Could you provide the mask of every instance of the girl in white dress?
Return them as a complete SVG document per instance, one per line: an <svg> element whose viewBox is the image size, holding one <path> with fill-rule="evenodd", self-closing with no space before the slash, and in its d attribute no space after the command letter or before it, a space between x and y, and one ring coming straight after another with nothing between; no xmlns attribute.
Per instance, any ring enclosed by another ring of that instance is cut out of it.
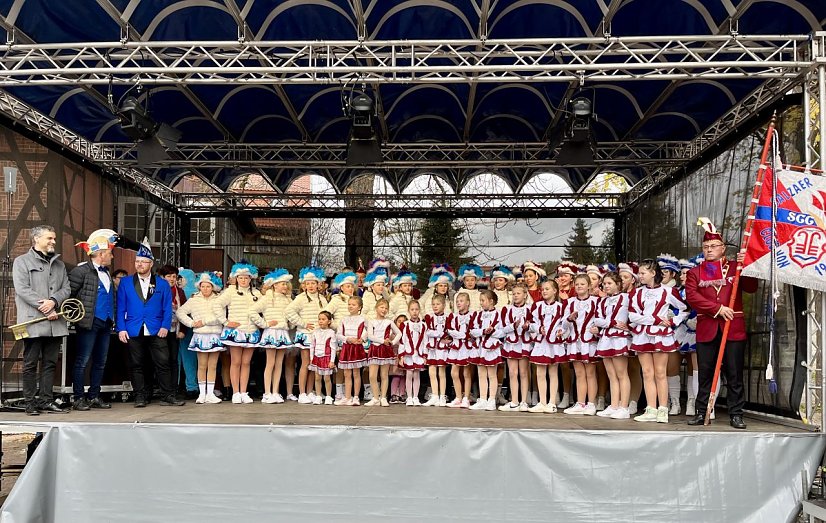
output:
<svg viewBox="0 0 826 523"><path fill-rule="evenodd" d="M630 398L630 382L628 374L628 355L630 351L630 331L628 327L628 294L621 292L621 280L616 272L607 272L602 279L602 290L606 295L600 302L591 332L600 336L596 352L597 358L602 358L609 380L611 403L607 408L597 413L598 416L616 419L629 419L628 407Z"/></svg>
<svg viewBox="0 0 826 523"><path fill-rule="evenodd" d="M261 402L268 404L279 404L285 402L279 391L285 353L294 345L289 334L289 326L285 312L291 301L289 294L289 283L293 278L286 269L280 268L271 272L264 277L262 288L263 298L259 300L256 312L260 314L260 319L258 325L264 329L261 337L260 346L266 350L266 363L264 373L264 392Z"/></svg>
<svg viewBox="0 0 826 523"><path fill-rule="evenodd" d="M418 301L412 300L408 307L409 318L404 324L401 330L401 338L399 346L399 367L406 371L406 406L420 406L419 396L420 386L420 374L426 365L427 349L425 344L426 338L425 334L426 328L425 324L420 317L420 306Z"/></svg>
<svg viewBox="0 0 826 523"><path fill-rule="evenodd" d="M450 338L446 331L447 320L449 316L444 310L448 302L444 294L439 294L432 298L433 312L425 316L427 347L427 361L430 381L432 390L430 397L423 406L439 406L443 407L447 406L446 389L446 368L448 364Z"/></svg>
<svg viewBox="0 0 826 523"><path fill-rule="evenodd" d="M381 405L383 407L389 407L387 396L389 385L389 367L395 363L397 358L395 346L400 341L401 333L393 321L386 317L390 307L386 300L381 299L376 303L375 312L376 318L368 321L367 332L370 345L368 353L369 377L374 396L364 405L369 406Z"/></svg>
<svg viewBox="0 0 826 523"><path fill-rule="evenodd" d="M453 341L448 354L448 361L451 365L451 375L456 395L454 399L447 407L454 408L470 408L469 398L472 381L471 365L468 360L475 343L469 332L469 327L472 314L469 310L470 300L468 293L458 292L456 298L456 312L450 314L446 322L446 331Z"/></svg>
<svg viewBox="0 0 826 523"><path fill-rule="evenodd" d="M495 411L496 407L495 394L498 388L497 369L502 360L501 351L503 335L501 321L501 314L496 309L497 295L491 290L486 289L480 292L480 300L481 310L474 313L470 327L470 334L474 338L478 353L476 360L479 388L479 397L477 401L470 409Z"/></svg>
<svg viewBox="0 0 826 523"><path fill-rule="evenodd" d="M335 401L336 405L356 406L360 405L359 395L362 381L361 376L361 369L367 366L367 352L365 346L367 342L367 320L361 315L362 299L357 296L351 296L348 301L348 316L341 318L337 332L337 340L342 347L338 366L344 373L344 392L343 398Z"/></svg>
<svg viewBox="0 0 826 523"><path fill-rule="evenodd" d="M534 321L531 325L535 338L529 360L536 366L536 377L539 397L537 405L527 410L533 413L556 413L557 409L554 396L558 386L558 363L567 362L567 354L565 340L564 302L558 300L559 287L554 280L544 281L541 287L542 295L542 300L533 304L531 312Z"/></svg>
<svg viewBox="0 0 826 523"><path fill-rule="evenodd" d="M598 389L595 354L598 340L596 335L591 330L597 312L598 298L591 294L590 280L586 274L580 273L574 277L574 291L575 295L567 300L564 315L568 328L567 350L568 358L572 363L576 377L576 385L577 403L563 411L567 414L590 415L596 415L596 407L595 403Z"/></svg>
<svg viewBox="0 0 826 523"><path fill-rule="evenodd" d="M502 356L506 359L509 375L509 382L510 402L501 406L499 410L505 412L513 411L528 412L528 395L530 383L530 364L529 359L532 349L534 336L532 330L533 319L530 310L531 306L527 303L528 297L528 292L525 284L516 284L513 289L513 303L501 310L504 339L503 340Z"/></svg>

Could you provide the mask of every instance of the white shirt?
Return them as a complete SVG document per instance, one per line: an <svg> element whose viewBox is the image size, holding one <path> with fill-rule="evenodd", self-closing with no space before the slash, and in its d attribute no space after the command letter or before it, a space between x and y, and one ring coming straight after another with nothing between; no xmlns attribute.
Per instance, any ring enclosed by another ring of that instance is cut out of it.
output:
<svg viewBox="0 0 826 523"><path fill-rule="evenodd" d="M92 263L97 273L98 277L100 281L103 285L107 293L110 291L111 279L107 271L102 271L98 269L102 266L98 264L93 262Z"/></svg>
<svg viewBox="0 0 826 523"><path fill-rule="evenodd" d="M148 275L145 279L138 274L139 285L140 284L143 296L145 300L149 298L148 294L150 286L151 276L152 275ZM143 330L143 334L149 337L150 333L146 325L144 323Z"/></svg>

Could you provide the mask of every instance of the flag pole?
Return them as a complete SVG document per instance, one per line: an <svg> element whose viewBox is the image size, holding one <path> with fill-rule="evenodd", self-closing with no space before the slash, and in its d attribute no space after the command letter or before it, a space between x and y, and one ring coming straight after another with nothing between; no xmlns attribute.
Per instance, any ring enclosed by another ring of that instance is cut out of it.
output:
<svg viewBox="0 0 826 523"><path fill-rule="evenodd" d="M755 213L767 167L767 159L776 122L776 113L774 113L769 123L751 200L748 214L740 249L737 254L744 252L748 244L753 224ZM713 409L718 391L717 386L720 375L721 368L732 320L726 320L724 325L714 373L707 407L705 413L704 425L710 425L710 416ZM730 309L734 308L742 270L742 264L736 260L736 267L731 294L728 305Z"/></svg>

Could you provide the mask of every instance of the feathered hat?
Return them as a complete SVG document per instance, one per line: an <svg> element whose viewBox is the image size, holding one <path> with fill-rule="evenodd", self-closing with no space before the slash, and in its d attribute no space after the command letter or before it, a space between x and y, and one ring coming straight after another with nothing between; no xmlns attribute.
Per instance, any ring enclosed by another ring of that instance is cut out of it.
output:
<svg viewBox="0 0 826 523"><path fill-rule="evenodd" d="M467 277L473 276L478 280L484 277L484 272L480 266L476 264L465 264L460 267L457 276L460 281L462 281Z"/></svg>
<svg viewBox="0 0 826 523"><path fill-rule="evenodd" d="M674 256L666 253L662 253L655 259L662 270L670 270L675 273L680 272L680 264L678 259Z"/></svg>
<svg viewBox="0 0 826 523"><path fill-rule="evenodd" d="M398 273L395 277L393 281L395 285L399 285L405 283L409 283L413 285L417 285L417 278L416 274L410 271L405 267L401 267Z"/></svg>
<svg viewBox="0 0 826 523"><path fill-rule="evenodd" d="M358 279L357 273L347 271L337 274L334 279L331 286L332 290L338 290L342 285L347 283L355 285Z"/></svg>
<svg viewBox="0 0 826 523"><path fill-rule="evenodd" d="M433 271L429 279L428 287L431 288L440 283L444 283L451 287L455 280L455 276L453 272L445 270L446 271L434 272Z"/></svg>
<svg viewBox="0 0 826 523"><path fill-rule="evenodd" d="M495 267L491 270L490 280L492 281L497 278L503 278L507 281L514 281L515 277L512 271L507 267L503 265Z"/></svg>
<svg viewBox="0 0 826 523"><path fill-rule="evenodd" d="M248 276L253 279L258 278L258 268L255 266L244 261L233 264L231 268L229 276L231 278L236 278L239 276L244 275Z"/></svg>
<svg viewBox="0 0 826 523"><path fill-rule="evenodd" d="M701 252L688 260L696 266L698 266L699 265L705 261L704 255Z"/></svg>
<svg viewBox="0 0 826 523"><path fill-rule="evenodd" d="M213 272L201 272L196 275L196 284L198 288L201 283L211 283L215 291L220 291L223 285L221 279L217 273Z"/></svg>
<svg viewBox="0 0 826 523"><path fill-rule="evenodd" d="M448 263L444 263L442 264L433 264L431 270L431 276L444 273L450 275L452 282L456 277L455 273Z"/></svg>
<svg viewBox="0 0 826 523"><path fill-rule="evenodd" d="M298 283L303 283L311 281L321 282L325 280L325 273L323 268L314 265L310 265L300 269Z"/></svg>
<svg viewBox="0 0 826 523"><path fill-rule="evenodd" d="M626 262L618 263L618 272L620 273L625 272L631 274L635 280L639 278L638 277L639 267L637 263L630 261Z"/></svg>
<svg viewBox="0 0 826 523"><path fill-rule="evenodd" d="M263 281L263 285L267 286L271 286L277 283L284 282L288 282L292 280L293 276L286 269L282 268L277 268L264 276Z"/></svg>
<svg viewBox="0 0 826 523"><path fill-rule="evenodd" d="M602 274L600 268L596 265L592 264L586 266L584 271L586 274L591 273L598 274L596 275L600 275Z"/></svg>
<svg viewBox="0 0 826 523"><path fill-rule="evenodd" d="M382 256L378 256L371 261L368 268L368 272L375 270L379 268L384 268L389 274L390 266L390 262L386 258Z"/></svg>
<svg viewBox="0 0 826 523"><path fill-rule="evenodd" d="M723 238L713 223L706 217L699 217L698 220L697 225L702 227L704 231L703 242L718 240L723 243Z"/></svg>
<svg viewBox="0 0 826 523"><path fill-rule="evenodd" d="M141 243L138 249L136 254L136 258L140 258L147 259L154 262L154 256L153 256L151 248L149 244L148 238L145 237Z"/></svg>
<svg viewBox="0 0 826 523"><path fill-rule="evenodd" d="M369 271L365 277L364 282L365 287L369 287L376 283L386 283L388 279L388 271L383 267L378 267L374 269Z"/></svg>
<svg viewBox="0 0 826 523"><path fill-rule="evenodd" d="M568 274L573 276L579 272L579 268L576 264L567 261L563 261L558 264L556 272L558 276L562 274Z"/></svg>
<svg viewBox="0 0 826 523"><path fill-rule="evenodd" d="M197 278L196 273L190 269L182 267L178 267L178 275L179 279L182 283L182 288L186 297L191 296L198 292L196 280Z"/></svg>
<svg viewBox="0 0 826 523"><path fill-rule="evenodd" d="M546 272L541 265L533 261L527 261L522 264L521 269L522 274L524 275L525 271L530 270L534 271L537 276L541 278L546 277Z"/></svg>
<svg viewBox="0 0 826 523"><path fill-rule="evenodd" d="M604 263L600 265L599 266L599 270L602 275L606 274L610 272L615 272L617 271L617 267L613 264L609 263Z"/></svg>
<svg viewBox="0 0 826 523"><path fill-rule="evenodd" d="M75 243L75 246L80 247L89 255L100 250L113 249L115 246L118 236L116 232L110 229L100 229L91 233L87 241Z"/></svg>

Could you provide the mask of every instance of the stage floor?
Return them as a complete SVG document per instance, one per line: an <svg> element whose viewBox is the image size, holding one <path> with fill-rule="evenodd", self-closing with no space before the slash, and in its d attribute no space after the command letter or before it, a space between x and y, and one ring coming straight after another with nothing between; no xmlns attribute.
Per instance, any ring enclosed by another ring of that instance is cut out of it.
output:
<svg viewBox="0 0 826 523"><path fill-rule="evenodd" d="M625 431L744 432L793 433L809 432L805 429L746 416L747 431L730 428L724 409L708 428L687 426L688 417L684 415L671 416L668 424L642 423L631 420L615 420L592 416L574 416L561 413L543 414L512 412L493 412L431 407L408 407L400 404L387 407L361 407L299 405L293 401L278 405L257 403L238 405L227 402L215 405L199 405L189 401L184 407L162 407L155 402L142 409L135 409L132 403L114 403L110 410L72 411L66 414L44 414L29 417L22 412L0 412L0 431L14 431L13 426L29 427L26 431L48 426L78 423L137 423L217 425L342 426L365 427L477 428L482 429L592 431L618 430Z"/></svg>

